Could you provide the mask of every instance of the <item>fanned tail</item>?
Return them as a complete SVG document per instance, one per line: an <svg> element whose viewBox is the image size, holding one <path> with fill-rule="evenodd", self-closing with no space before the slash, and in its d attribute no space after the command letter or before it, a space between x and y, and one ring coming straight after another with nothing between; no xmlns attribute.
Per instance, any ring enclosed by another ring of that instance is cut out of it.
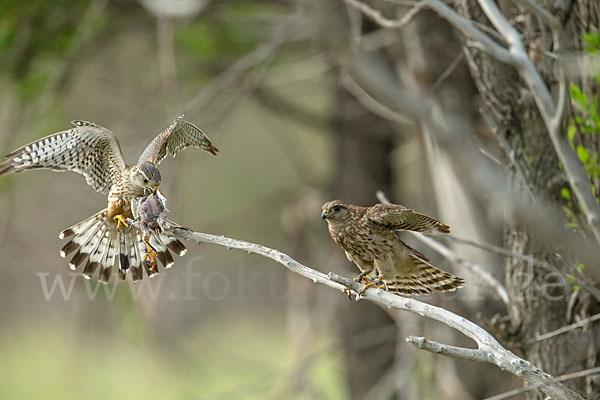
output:
<svg viewBox="0 0 600 400"><path fill-rule="evenodd" d="M142 232L137 227L123 227L118 232L114 227L114 223L107 218L107 209L103 209L85 220L61 232L59 239L71 238L60 250L60 255L64 258L73 253L69 266L71 270L77 270L80 266L84 265L82 273L88 280L98 271L98 278L100 282L108 282L115 266L118 270L118 276L120 280L126 279L127 273L131 270L132 280L137 281L143 279L143 270L150 277L158 273L158 267L152 268L145 256L147 251ZM169 269L174 262L170 250L179 256L185 255L186 249L182 242L175 238L166 236L160 233L151 231L148 238L148 242L157 253L157 257L164 268Z"/></svg>
<svg viewBox="0 0 600 400"><path fill-rule="evenodd" d="M413 265L417 267L417 271L406 275L397 275L394 282L386 282L388 291L406 295L428 294L434 292L439 292L454 291L458 288L462 287L465 283L464 279L453 275L437 268L425 261L413 256L412 261Z"/></svg>

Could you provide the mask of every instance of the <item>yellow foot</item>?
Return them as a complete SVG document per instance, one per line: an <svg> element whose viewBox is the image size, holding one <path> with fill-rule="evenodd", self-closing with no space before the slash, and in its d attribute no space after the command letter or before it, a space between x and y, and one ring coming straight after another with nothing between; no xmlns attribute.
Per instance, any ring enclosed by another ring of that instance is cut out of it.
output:
<svg viewBox="0 0 600 400"><path fill-rule="evenodd" d="M377 287L377 283L373 281L365 284L365 286L361 289L360 294L360 295L364 294L365 290L371 287L382 288L383 286L384 285L378 286Z"/></svg>
<svg viewBox="0 0 600 400"><path fill-rule="evenodd" d="M148 242L144 240L144 244L145 244L147 250L145 256L144 254L144 259L149 261L150 265L149 270L153 272L155 271L157 266L156 263L156 258L157 254L156 252Z"/></svg>
<svg viewBox="0 0 600 400"><path fill-rule="evenodd" d="M117 230L120 229L121 225L122 224L126 226L130 226L126 223L126 218L121 214L119 214L115 216L114 219L117 220Z"/></svg>
<svg viewBox="0 0 600 400"><path fill-rule="evenodd" d="M361 273L361 274L354 278L354 282L355 281L359 283L363 283L368 284L369 282L369 281L365 275Z"/></svg>
<svg viewBox="0 0 600 400"><path fill-rule="evenodd" d="M352 294L352 290L348 289L345 289L345 293L346 293L350 301L358 301L360 296L358 296L358 295L353 298Z"/></svg>

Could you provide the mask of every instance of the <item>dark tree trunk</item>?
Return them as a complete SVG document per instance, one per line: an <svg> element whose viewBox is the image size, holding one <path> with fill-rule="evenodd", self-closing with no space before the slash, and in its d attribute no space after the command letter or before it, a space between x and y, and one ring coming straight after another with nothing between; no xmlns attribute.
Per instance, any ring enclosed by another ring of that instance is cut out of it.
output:
<svg viewBox="0 0 600 400"><path fill-rule="evenodd" d="M331 198L338 198L353 204L370 205L376 202L375 193L378 189L391 192L392 175L390 161L390 155L394 147L393 139L394 133L390 124L368 111L352 96L340 87L337 92L337 110L335 121L335 138L334 143L337 171L332 184ZM395 330L384 329L395 323L388 313L373 303L361 301L357 302L346 301L341 305L340 333L345 355L349 393L352 399L362 399L367 391L372 388L391 366L394 360L396 341ZM389 338L380 344L371 345L367 332L377 332L380 327L382 332L389 332ZM347 264L348 275L358 274L358 270L348 261ZM368 347L361 345L360 337L365 337L364 343L369 343Z"/></svg>

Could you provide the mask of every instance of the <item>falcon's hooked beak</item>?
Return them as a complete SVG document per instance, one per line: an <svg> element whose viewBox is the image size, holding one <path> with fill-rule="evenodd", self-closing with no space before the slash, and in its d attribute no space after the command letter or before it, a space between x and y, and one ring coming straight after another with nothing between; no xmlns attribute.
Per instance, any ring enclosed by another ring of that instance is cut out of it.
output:
<svg viewBox="0 0 600 400"><path fill-rule="evenodd" d="M146 195L149 191L149 194L155 193L157 189L157 187L156 185L154 186L144 188L144 195Z"/></svg>
<svg viewBox="0 0 600 400"><path fill-rule="evenodd" d="M324 220L326 220L330 215L326 213L322 213L321 215L321 219Z"/></svg>

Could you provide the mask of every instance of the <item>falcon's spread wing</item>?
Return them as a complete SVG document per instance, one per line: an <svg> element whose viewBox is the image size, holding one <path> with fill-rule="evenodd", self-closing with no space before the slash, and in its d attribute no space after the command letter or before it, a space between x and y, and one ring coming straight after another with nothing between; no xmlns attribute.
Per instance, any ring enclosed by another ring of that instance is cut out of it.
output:
<svg viewBox="0 0 600 400"><path fill-rule="evenodd" d="M425 215L417 213L412 210L400 205L388 204L383 204L379 203L369 208L366 213L366 217L371 221L377 224L383 225L392 230L407 230L419 232L429 232L433 230L437 230L443 233L449 233L451 228L439 221Z"/></svg>
<svg viewBox="0 0 600 400"><path fill-rule="evenodd" d="M157 165L168 155L174 157L180 151L188 147L196 147L214 155L219 151L211 142L204 132L190 122L183 120L183 115L181 115L166 129L157 136L146 148L138 160L138 164L149 161Z"/></svg>
<svg viewBox="0 0 600 400"><path fill-rule="evenodd" d="M106 194L113 183L126 168L119 144L115 136L107 129L92 123L83 121L72 121L75 127L46 137L19 148L6 156L7 160L0 164L0 176L14 172L18 173L28 169L34 169L45 168L57 171L73 171L84 175L88 184L98 191Z"/></svg>

